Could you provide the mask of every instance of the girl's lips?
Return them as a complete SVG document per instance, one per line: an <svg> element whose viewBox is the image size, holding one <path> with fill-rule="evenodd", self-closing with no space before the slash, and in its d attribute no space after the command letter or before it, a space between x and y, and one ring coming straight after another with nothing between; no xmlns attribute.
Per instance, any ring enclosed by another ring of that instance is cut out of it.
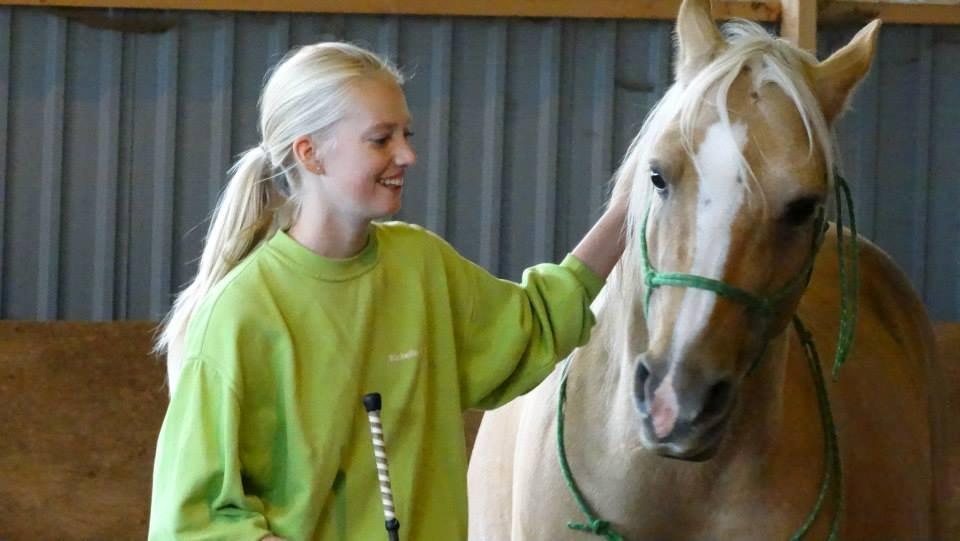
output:
<svg viewBox="0 0 960 541"><path fill-rule="evenodd" d="M379 179L377 183L390 187L403 187L404 179L402 175L398 175L398 176Z"/></svg>

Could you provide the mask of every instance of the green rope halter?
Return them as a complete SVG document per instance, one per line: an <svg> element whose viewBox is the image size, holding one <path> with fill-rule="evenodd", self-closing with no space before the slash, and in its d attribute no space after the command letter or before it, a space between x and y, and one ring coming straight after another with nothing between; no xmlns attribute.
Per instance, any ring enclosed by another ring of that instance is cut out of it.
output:
<svg viewBox="0 0 960 541"><path fill-rule="evenodd" d="M751 308L768 318L774 314L783 300L806 288L809 281L816 258L826 230L826 224L822 206L818 212L814 226L816 233L811 248L811 253L801 271L783 287L773 293L761 296L711 278L691 274L668 272L659 272L654 269L650 261L646 236L647 226L652 200L647 207L641 227L642 234L640 240L645 285L644 312L646 316L652 292L662 286L683 287L710 291Z"/></svg>
<svg viewBox="0 0 960 541"><path fill-rule="evenodd" d="M805 289L809 282L816 257L827 229L822 208L818 212L811 255L799 274L782 288L771 294L760 296L711 278L681 273L664 273L656 271L649 262L646 237L647 223L651 207L649 203L642 222L641 249L645 285L644 308L645 314L653 290L662 286L693 288L710 291L756 310L769 321L783 301ZM804 522L791 537L791 541L799 541L806 535L816 520L832 487L837 504L831 525L828 541L837 539L844 506L844 493L842 481L842 467L834 421L816 347L811 333L806 329L798 316L794 315L793 324L803 346L814 381L821 423L824 434L824 471L819 492L813 508ZM853 204L849 188L843 177L836 173L834 185L837 215L837 243L839 274L841 285L839 334L832 378L837 379L840 368L849 354L857 319L859 282L858 267L859 248ZM565 446L565 411L567 383L572 356L567 358L562 369L558 396L557 419L557 450L560 467L566 486L587 521L581 523L568 521L567 528L603 537L608 541L625 541L608 522L597 517L576 483L566 455ZM849 214L851 234L851 249L849 253L844 250L843 227L843 210ZM761 351L760 355L750 368L750 373L765 352ZM846 210L841 202L845 198Z"/></svg>

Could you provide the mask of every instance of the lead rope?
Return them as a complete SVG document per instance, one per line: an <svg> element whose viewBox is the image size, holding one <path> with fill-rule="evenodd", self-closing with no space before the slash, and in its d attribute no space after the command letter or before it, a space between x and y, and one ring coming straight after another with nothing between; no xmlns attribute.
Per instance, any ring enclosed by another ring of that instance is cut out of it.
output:
<svg viewBox="0 0 960 541"><path fill-rule="evenodd" d="M564 481L569 491L572 495L581 511L587 520L583 523L568 521L567 527L573 530L588 532L603 537L609 541L624 541L623 537L612 528L608 521L599 519L595 516L578 487L575 481L566 456L564 439L565 429L565 405L567 378L572 356L565 361L562 369L558 400L557 419L557 449L560 466Z"/></svg>
<svg viewBox="0 0 960 541"><path fill-rule="evenodd" d="M821 510L831 486L835 487L837 509L832 518L830 532L827 538L830 541L837 539L844 505L844 495L842 479L842 466L840 457L835 425L817 350L812 334L807 330L798 316L794 316L793 321L794 327L804 348L813 379L824 437L824 471L819 492L813 508L801 527L790 537L791 541L798 541L806 535L814 523Z"/></svg>
<svg viewBox="0 0 960 541"><path fill-rule="evenodd" d="M812 334L805 327L796 314L793 319L794 326L804 348L813 379L824 438L824 471L819 492L813 508L805 521L791 537L790 541L799 541L807 534L819 515L831 486L836 494L837 507L833 515L827 541L835 541L839 536L840 524L845 504L845 495L842 480L842 465L835 425L817 350ZM835 186L837 215L837 243L839 274L841 286L839 335L832 373L834 381L849 353L853 338L858 312L859 279L858 262L859 246L853 204L849 187L842 176L835 174ZM574 500L587 520L581 523L571 521L566 524L568 528L604 537L608 541L624 541L623 536L616 532L609 522L596 516L575 481L565 452L565 416L566 388L572 356L566 359L562 368L558 396L557 419L557 452L563 479ZM843 225L843 204L840 198L846 198L846 209L850 218L851 240L851 254L844 251ZM649 282L645 298L649 299L650 289ZM849 257L849 275L845 256ZM687 286L680 282L668 285ZM723 283L709 280L714 285Z"/></svg>
<svg viewBox="0 0 960 541"><path fill-rule="evenodd" d="M858 313L859 291L859 270L858 265L859 247L857 230L852 198L849 186L843 177L835 173L835 195L837 214L837 242L839 277L841 284L840 313L840 327L836 354L832 374L834 381L838 378L840 368L847 358L853 339ZM844 250L843 227L843 207L841 201L844 197L846 201L846 209L850 219L850 231L851 253L847 254L849 258L849 274Z"/></svg>

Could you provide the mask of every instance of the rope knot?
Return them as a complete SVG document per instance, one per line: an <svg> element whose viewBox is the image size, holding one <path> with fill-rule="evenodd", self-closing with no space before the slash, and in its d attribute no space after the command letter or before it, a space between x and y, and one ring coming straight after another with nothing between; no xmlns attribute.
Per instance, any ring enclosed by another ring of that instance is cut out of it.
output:
<svg viewBox="0 0 960 541"><path fill-rule="evenodd" d="M587 523L582 523L568 522L568 528L579 531L589 532L601 536L606 536L610 534L610 525L608 521L598 519L594 519Z"/></svg>
<svg viewBox="0 0 960 541"><path fill-rule="evenodd" d="M652 270L646 270L644 274L644 283L647 289L651 289L655 287L654 280L656 276L656 272Z"/></svg>

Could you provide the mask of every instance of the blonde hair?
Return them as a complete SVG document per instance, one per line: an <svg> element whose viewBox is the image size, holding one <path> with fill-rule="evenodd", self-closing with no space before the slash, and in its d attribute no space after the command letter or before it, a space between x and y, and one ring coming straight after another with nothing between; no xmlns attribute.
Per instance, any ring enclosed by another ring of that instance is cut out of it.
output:
<svg viewBox="0 0 960 541"><path fill-rule="evenodd" d="M301 183L293 150L294 141L305 134L321 141L351 107L350 88L356 80L376 78L402 84L404 79L395 66L369 51L347 43L331 42L306 46L290 52L273 70L265 84L259 100L261 144L244 152L229 172L231 177L213 212L196 276L190 284L178 294L172 308L164 320L154 350L166 354L169 386L172 395L182 367L187 330L190 319L204 297L229 271L280 228L289 227L298 215Z"/></svg>

